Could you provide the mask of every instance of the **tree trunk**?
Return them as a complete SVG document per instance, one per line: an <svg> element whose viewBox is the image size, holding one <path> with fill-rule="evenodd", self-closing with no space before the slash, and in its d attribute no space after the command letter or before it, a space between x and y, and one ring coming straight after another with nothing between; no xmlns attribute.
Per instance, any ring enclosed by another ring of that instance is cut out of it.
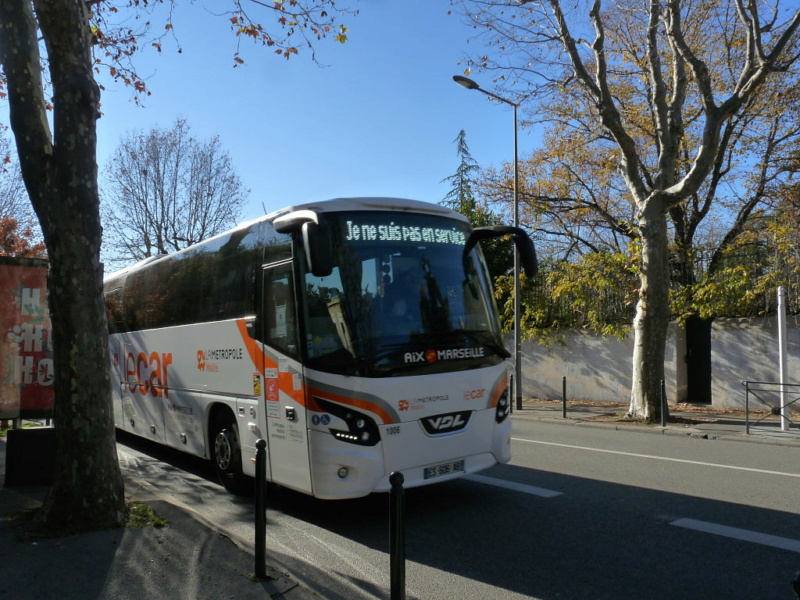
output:
<svg viewBox="0 0 800 600"><path fill-rule="evenodd" d="M640 292L633 325L634 333L633 370L629 417L653 420L660 416L661 385L664 380L664 364L667 328L669 320L669 255L667 222L664 202L661 198L650 196L639 213L638 228L640 234L641 250Z"/></svg>
<svg viewBox="0 0 800 600"><path fill-rule="evenodd" d="M90 235L83 229L86 222L76 223L74 219L60 219L58 239L49 244L51 264L48 286L50 311L53 322L55 366L56 370L54 419L56 439L55 479L45 504L46 519L50 525L73 531L121 526L125 518L124 486L117 459L108 370L107 326L102 298L102 268L98 259L97 244L90 243ZM89 191L74 189L72 198L79 204L88 204ZM67 206L66 216L91 212L83 209L72 214L73 207ZM94 226L100 225L95 217Z"/></svg>
<svg viewBox="0 0 800 600"><path fill-rule="evenodd" d="M0 58L7 78L10 121L15 135L23 178L44 234L50 262L48 292L53 331L55 378L54 420L56 443L54 482L43 507L48 525L68 532L118 526L125 522L124 486L117 458L111 407L106 315L102 295L102 266L99 259L102 230L100 225L96 159L96 123L100 92L92 76L91 41L86 4L83 0L36 0L34 14L28 1L0 2ZM47 49L53 96L54 135L50 136L42 87L36 16Z"/></svg>

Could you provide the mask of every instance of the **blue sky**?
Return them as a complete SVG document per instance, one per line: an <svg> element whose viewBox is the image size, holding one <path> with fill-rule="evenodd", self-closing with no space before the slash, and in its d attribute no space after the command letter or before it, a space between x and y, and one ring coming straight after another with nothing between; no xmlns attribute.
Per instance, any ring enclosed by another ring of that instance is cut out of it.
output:
<svg viewBox="0 0 800 600"><path fill-rule="evenodd" d="M177 53L173 44L165 42L163 53L147 52L137 57L136 65L152 93L140 108L131 101L131 92L122 85L107 84L102 98L104 115L98 122L98 161L101 173L125 132L171 126L178 115L186 118L195 136L203 140L217 134L250 194L242 220L291 204L344 196L394 196L439 202L450 188L440 181L455 172L458 164L454 139L463 128L473 156L483 167L513 160L513 117L511 108L455 85L451 77L465 71L459 60L479 46L468 41L475 33L455 15L448 15L449 0L365 0L355 3L361 14L345 19L350 39L343 45L330 39L317 44L318 67L306 51L288 61L268 49L243 42L244 67L232 68L236 41L226 18L211 14L212 1L182 4L175 16L175 31L184 52ZM521 155L531 150L534 140L521 131L519 145ZM491 89L490 77L473 72L471 76L483 86Z"/></svg>

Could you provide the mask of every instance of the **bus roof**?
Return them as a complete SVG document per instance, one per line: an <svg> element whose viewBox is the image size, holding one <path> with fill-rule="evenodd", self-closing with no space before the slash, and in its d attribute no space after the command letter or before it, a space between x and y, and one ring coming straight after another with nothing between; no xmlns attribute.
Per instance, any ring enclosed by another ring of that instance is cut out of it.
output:
<svg viewBox="0 0 800 600"><path fill-rule="evenodd" d="M157 261L192 249L199 245L208 243L218 238L229 234L233 231L264 221L271 223L277 219L298 211L309 211L321 213L330 212L377 210L383 211L423 213L448 217L463 221L468 222L466 217L445 206L417 200L387 197L355 197L351 198L338 198L289 206L241 223L232 228L177 252L148 257L138 262L108 274L104 278L104 283Z"/></svg>
<svg viewBox="0 0 800 600"><path fill-rule="evenodd" d="M296 211L307 210L318 212L331 212L369 210L378 210L408 212L419 212L453 217L462 220L468 220L448 207L417 200L387 197L355 197L353 198L339 198L297 205L289 206L267 214L265 218L271 222L277 218Z"/></svg>

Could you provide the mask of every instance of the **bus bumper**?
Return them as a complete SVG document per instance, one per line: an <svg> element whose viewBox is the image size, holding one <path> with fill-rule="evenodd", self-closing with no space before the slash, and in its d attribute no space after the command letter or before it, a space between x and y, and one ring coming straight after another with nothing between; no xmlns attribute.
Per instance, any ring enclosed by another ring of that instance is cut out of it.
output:
<svg viewBox="0 0 800 600"><path fill-rule="evenodd" d="M383 492L390 490L389 476L396 471L403 472L405 487L410 488L454 479L470 473L475 473L510 460L511 418L500 424L495 423L495 410L475 411L467 429L452 434L437 436L428 436L418 421L380 426L382 431L382 441L372 447L349 444L336 439L327 432L309 430L310 440L313 496L324 499L340 499L360 497L376 491Z"/></svg>

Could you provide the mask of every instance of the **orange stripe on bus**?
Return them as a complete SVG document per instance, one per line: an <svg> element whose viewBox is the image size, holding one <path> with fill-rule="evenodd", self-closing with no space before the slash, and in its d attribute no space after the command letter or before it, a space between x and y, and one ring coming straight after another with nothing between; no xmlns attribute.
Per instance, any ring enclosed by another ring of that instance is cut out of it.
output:
<svg viewBox="0 0 800 600"><path fill-rule="evenodd" d="M496 407L498 403L500 397L508 386L508 378L505 374L498 379L498 380L492 390L490 398L490 407Z"/></svg>
<svg viewBox="0 0 800 600"><path fill-rule="evenodd" d="M383 424L390 424L394 422L391 416L384 409L373 403L363 400L356 399L329 393L313 388L309 389L310 394L316 395L324 399L333 401L371 412L379 416L382 420ZM319 412L325 412L314 403L308 406L309 409Z"/></svg>
<svg viewBox="0 0 800 600"><path fill-rule="evenodd" d="M241 337L251 359L254 369L263 375L263 366L265 363L265 355L254 339L249 336L245 320L237 320L236 323Z"/></svg>
<svg viewBox="0 0 800 600"><path fill-rule="evenodd" d="M245 320L237 320L236 323L241 337L251 359L254 369L264 377L264 368L268 368L277 369L279 365L264 353L258 342L251 337L248 332ZM294 383L292 374L287 372L279 372L278 377L278 385L279 389L288 395L300 405L305 406L306 404L302 381L300 390L294 390Z"/></svg>

